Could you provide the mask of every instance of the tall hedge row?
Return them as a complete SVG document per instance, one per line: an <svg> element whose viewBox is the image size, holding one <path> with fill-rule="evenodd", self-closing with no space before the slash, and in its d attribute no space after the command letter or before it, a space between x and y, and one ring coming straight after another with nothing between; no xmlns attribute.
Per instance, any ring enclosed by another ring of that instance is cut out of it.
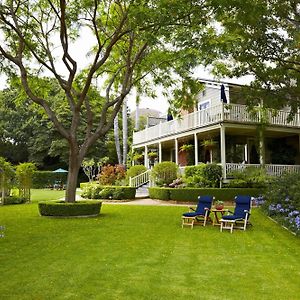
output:
<svg viewBox="0 0 300 300"><path fill-rule="evenodd" d="M214 196L216 200L229 201L233 201L236 195L249 195L255 197L260 195L263 190L258 188L222 188L224 189L216 188L165 188L153 187L149 189L149 194L150 198L164 200L186 201L189 202L197 202L198 196L205 195L210 195Z"/></svg>
<svg viewBox="0 0 300 300"><path fill-rule="evenodd" d="M55 185L53 184L57 181L63 182L61 183L65 184L67 180L67 174L69 173L57 173L50 171L37 171L35 172L34 172L32 180L33 184L33 188L45 188Z"/></svg>

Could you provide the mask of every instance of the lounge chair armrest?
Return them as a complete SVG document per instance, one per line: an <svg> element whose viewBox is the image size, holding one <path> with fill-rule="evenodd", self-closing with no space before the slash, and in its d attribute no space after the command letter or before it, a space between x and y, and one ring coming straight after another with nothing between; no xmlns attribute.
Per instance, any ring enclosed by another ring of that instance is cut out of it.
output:
<svg viewBox="0 0 300 300"><path fill-rule="evenodd" d="M209 211L211 209L206 207L203 209Z"/></svg>
<svg viewBox="0 0 300 300"><path fill-rule="evenodd" d="M245 213L251 214L249 210L244 210Z"/></svg>
<svg viewBox="0 0 300 300"><path fill-rule="evenodd" d="M189 207L190 211L196 211L195 208L191 207Z"/></svg>

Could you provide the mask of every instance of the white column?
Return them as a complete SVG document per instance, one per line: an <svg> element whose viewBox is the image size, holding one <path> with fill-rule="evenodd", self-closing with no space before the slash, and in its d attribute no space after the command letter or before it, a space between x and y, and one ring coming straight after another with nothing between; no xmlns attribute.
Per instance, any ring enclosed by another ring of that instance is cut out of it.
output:
<svg viewBox="0 0 300 300"><path fill-rule="evenodd" d="M221 124L220 131L220 144L221 150L220 148L221 154L221 163L223 170L223 177L225 180L226 176L226 146L225 133L225 129L224 124Z"/></svg>
<svg viewBox="0 0 300 300"><path fill-rule="evenodd" d="M264 133L263 129L260 129L259 132L259 151L260 165L263 166L265 165L265 148L264 137Z"/></svg>
<svg viewBox="0 0 300 300"><path fill-rule="evenodd" d="M175 162L178 166L178 140L176 137L175 142Z"/></svg>
<svg viewBox="0 0 300 300"><path fill-rule="evenodd" d="M148 159L148 146L145 146L144 149L144 166L148 169L149 168Z"/></svg>
<svg viewBox="0 0 300 300"><path fill-rule="evenodd" d="M158 150L159 154L159 163L163 162L162 161L162 145L160 141L159 144L159 152Z"/></svg>
<svg viewBox="0 0 300 300"><path fill-rule="evenodd" d="M195 165L198 165L198 142L197 135L198 134L194 133L194 146L195 144L194 150L195 154L194 152L195 156Z"/></svg>

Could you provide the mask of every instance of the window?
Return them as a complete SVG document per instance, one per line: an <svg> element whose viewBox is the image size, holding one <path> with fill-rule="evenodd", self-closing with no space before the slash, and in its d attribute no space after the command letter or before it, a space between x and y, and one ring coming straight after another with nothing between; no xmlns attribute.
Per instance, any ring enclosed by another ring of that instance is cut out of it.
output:
<svg viewBox="0 0 300 300"><path fill-rule="evenodd" d="M210 106L210 100L205 100L207 101L200 102L199 105L199 110L203 110L209 108Z"/></svg>

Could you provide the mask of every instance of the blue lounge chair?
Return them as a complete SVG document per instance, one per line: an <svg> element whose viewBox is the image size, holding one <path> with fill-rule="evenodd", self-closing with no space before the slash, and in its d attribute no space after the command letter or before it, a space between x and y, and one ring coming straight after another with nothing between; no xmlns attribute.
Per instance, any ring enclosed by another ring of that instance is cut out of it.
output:
<svg viewBox="0 0 300 300"><path fill-rule="evenodd" d="M228 211L230 214L222 216L222 218L220 221L221 225L220 228L221 233L223 229L229 229L232 233L234 228L246 230L247 225L251 225L249 221L250 216L251 212L251 196L250 196L239 195L235 197L235 202L236 204L234 212Z"/></svg>
<svg viewBox="0 0 300 300"><path fill-rule="evenodd" d="M196 208L196 209L190 207L190 212L184 213L182 216L182 229L184 225L189 226L191 226L191 230L193 228L194 224L203 224L203 226L205 226L207 221L211 221L211 218L209 217L210 211L214 197L212 196L199 196L198 199L198 204Z"/></svg>

